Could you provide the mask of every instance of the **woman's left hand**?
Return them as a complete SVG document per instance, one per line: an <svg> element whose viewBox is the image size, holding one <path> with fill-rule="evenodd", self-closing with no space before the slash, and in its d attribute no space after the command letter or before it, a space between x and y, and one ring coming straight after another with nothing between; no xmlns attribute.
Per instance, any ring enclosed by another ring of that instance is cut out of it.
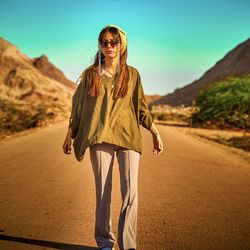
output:
<svg viewBox="0 0 250 250"><path fill-rule="evenodd" d="M156 134L151 135L153 136L153 154L157 154L157 155L162 153L163 149L163 144L161 139L160 134Z"/></svg>

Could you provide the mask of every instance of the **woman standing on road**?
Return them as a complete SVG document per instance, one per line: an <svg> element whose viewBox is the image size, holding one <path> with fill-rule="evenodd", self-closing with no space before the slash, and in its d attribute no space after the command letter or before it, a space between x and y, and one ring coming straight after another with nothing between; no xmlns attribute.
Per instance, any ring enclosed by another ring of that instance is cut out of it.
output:
<svg viewBox="0 0 250 250"><path fill-rule="evenodd" d="M160 154L163 150L163 144L158 131L154 123L154 116L149 110L145 98L140 75L137 69L127 64L127 41L125 31L114 25L108 25L101 30L98 39L98 50L94 64L84 70L79 78L81 80L72 98L72 107L68 130L63 146L64 154L71 154L71 142L72 138L75 156L78 161L82 161L87 147L89 147L91 162L95 179L96 193L95 230L95 239L99 249L108 250L113 249L117 241L120 250L129 249L136 249L137 216L138 204L138 171L140 156L142 152L142 138L139 125L141 125L147 129L152 133L153 145L153 154ZM118 225L118 242L112 232L110 211L112 180L112 172L115 153L118 161L120 176L122 203Z"/></svg>

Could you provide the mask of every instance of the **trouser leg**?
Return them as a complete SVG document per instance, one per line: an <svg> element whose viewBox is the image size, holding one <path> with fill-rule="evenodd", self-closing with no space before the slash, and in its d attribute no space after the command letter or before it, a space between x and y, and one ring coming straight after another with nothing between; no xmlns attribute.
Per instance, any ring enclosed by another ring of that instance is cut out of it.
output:
<svg viewBox="0 0 250 250"><path fill-rule="evenodd" d="M121 250L126 249L132 248L136 249L137 220L138 208L138 172L140 156L140 153L132 150L126 149L118 149L117 154L119 167L121 188L122 202L122 206L120 212L119 220L118 225L118 245Z"/></svg>
<svg viewBox="0 0 250 250"><path fill-rule="evenodd" d="M95 144L90 147L90 157L94 174L95 179L96 193L96 200L95 223L95 239L98 247L104 247L108 246L112 247L116 241L115 235L112 231L112 223L110 207L111 202L112 180L112 173L114 157L114 145L104 143L100 144Z"/></svg>

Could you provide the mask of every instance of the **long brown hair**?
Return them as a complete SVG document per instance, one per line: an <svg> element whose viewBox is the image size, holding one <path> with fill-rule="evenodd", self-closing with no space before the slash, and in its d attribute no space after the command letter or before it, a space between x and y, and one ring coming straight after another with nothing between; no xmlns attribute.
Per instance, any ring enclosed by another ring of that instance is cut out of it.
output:
<svg viewBox="0 0 250 250"><path fill-rule="evenodd" d="M128 88L128 83L129 77L127 61L127 47L122 55L121 53L120 56L120 70L115 79L115 84L113 96L113 99L117 99L117 98L126 96ZM89 85L90 89L89 94L93 97L97 97L100 93L100 78L98 69L99 65L98 58L98 51L95 56L95 60L93 66L89 72ZM115 27L109 27L102 29L102 30L99 35L98 42L101 43L103 37L105 33L105 32L109 32L113 35L115 39L119 40L121 44L121 40L119 30ZM105 57L103 53L101 53L101 64L102 66L105 62Z"/></svg>

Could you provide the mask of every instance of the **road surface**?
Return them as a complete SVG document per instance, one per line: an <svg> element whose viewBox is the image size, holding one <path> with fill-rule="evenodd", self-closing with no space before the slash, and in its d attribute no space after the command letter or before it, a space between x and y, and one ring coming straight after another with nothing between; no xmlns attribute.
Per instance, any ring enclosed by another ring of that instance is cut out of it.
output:
<svg viewBox="0 0 250 250"><path fill-rule="evenodd" d="M137 246L137 250L204 250L238 250L250 249L250 159L248 154L187 134L182 128L157 125L162 137L164 145L164 152L158 156L152 154L152 142L150 132L141 127L143 138L143 151L140 162L139 171L139 200ZM62 147L67 127L67 122L61 122L52 126L0 141L0 161L1 167L0 180L0 249L21 249L25 250L50 249L75 249L80 250L97 249L94 238L95 189L94 180L89 157L89 149L87 149L84 160L80 163L74 158L74 153L67 155L63 154ZM116 159L114 164L112 202L113 231L117 237L118 216L121 204L118 164Z"/></svg>

